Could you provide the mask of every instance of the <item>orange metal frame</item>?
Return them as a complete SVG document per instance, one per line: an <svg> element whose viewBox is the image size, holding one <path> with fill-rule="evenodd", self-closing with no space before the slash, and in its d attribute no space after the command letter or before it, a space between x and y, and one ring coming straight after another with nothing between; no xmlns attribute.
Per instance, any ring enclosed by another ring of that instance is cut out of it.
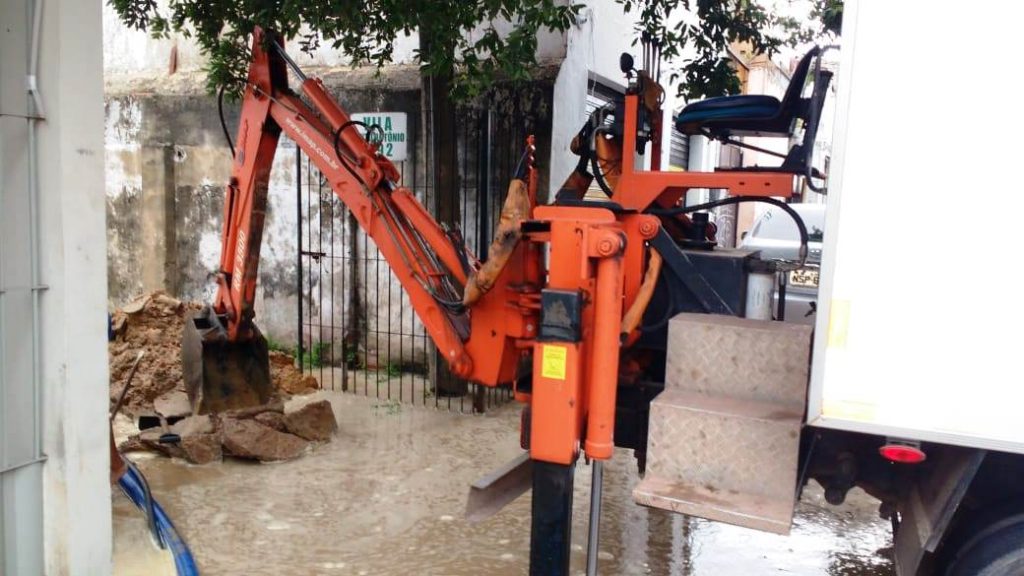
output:
<svg viewBox="0 0 1024 576"><path fill-rule="evenodd" d="M661 207L675 206L688 190L698 188L725 189L734 195L768 197L790 197L793 191L794 175L789 173L748 171L724 172L681 172L643 171L637 169L633 152L636 148L638 121L640 105L640 95L628 94L625 98L626 113L624 123L622 171L614 191L614 201L627 210L643 211L656 202ZM655 162L661 155L658 130L655 137L652 156Z"/></svg>
<svg viewBox="0 0 1024 576"><path fill-rule="evenodd" d="M658 218L642 213L654 204L660 207L676 206L687 191L694 188L725 189L736 195L790 197L795 183L793 174L772 172L682 172L640 171L636 166L635 156L641 100L638 94L626 95L621 170L611 198L622 209L616 213L601 207L541 206L534 211L534 219L550 223L550 234L533 236L532 241L550 243L550 263L546 287L581 292L589 305L583 310L581 342L536 342L534 346L530 430L531 457L564 465L575 461L582 447L588 457L600 460L611 458L614 444L613 433L621 347L630 345L637 338L637 333L619 333L623 314L638 297L649 260L647 241L654 237L662 225ZM655 115L651 161L660 162L660 110ZM545 364L553 358L564 359L565 371L545 371Z"/></svg>
<svg viewBox="0 0 1024 576"><path fill-rule="evenodd" d="M447 277L464 287L468 277L449 238L409 190L391 184L399 179L398 170L351 126L349 115L334 102L318 79L308 79L300 86L309 106L289 89L285 65L278 53L266 50L263 33L257 30L237 138L238 147L226 196L222 254L215 311L226 316L230 341L252 337L253 307L270 169L280 132L286 133L306 153L386 258L430 336L458 376L489 386L515 381L518 360L533 354L532 392L517 391L516 398L531 403L530 444L532 458L566 465L576 460L581 447L591 459L611 458L621 346L629 345L636 334L621 334L622 317L640 292L649 257L647 242L660 230L660 219L642 212L652 205L673 206L691 188L729 189L734 194L789 197L794 177L789 174L748 172L711 173L640 171L634 165L640 97L627 94L622 170L613 198L623 211L596 206L537 206L537 172L530 166L526 178L533 221L491 289L461 314L435 298ZM541 288L575 291L583 301L581 338L575 342L538 341ZM543 246L549 246L548 267L543 266ZM660 158L660 147L655 143L652 157ZM346 159L335 152L335 138Z"/></svg>

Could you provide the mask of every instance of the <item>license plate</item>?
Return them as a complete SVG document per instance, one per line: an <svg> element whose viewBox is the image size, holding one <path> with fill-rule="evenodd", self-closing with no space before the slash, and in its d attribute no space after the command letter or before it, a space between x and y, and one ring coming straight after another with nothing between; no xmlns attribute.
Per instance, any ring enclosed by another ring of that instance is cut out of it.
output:
<svg viewBox="0 0 1024 576"><path fill-rule="evenodd" d="M818 288L819 282L819 269L813 268L801 268L789 272L789 285L796 286L814 288Z"/></svg>

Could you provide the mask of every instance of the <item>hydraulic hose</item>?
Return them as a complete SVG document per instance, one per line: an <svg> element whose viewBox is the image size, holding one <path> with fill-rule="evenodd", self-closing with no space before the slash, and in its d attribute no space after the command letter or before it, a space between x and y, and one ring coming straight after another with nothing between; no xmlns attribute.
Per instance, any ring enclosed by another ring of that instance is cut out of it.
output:
<svg viewBox="0 0 1024 576"><path fill-rule="evenodd" d="M135 466L129 464L125 473L117 482L122 490L139 509L147 512L151 509L161 544L171 550L174 560L178 576L199 576L199 572L191 552L183 538L179 535L167 514L155 499L150 496L144 480Z"/></svg>
<svg viewBox="0 0 1024 576"><path fill-rule="evenodd" d="M648 212L655 215L675 215L705 210L725 205L752 202L758 202L770 204L781 209L791 217L799 230L800 240L799 258L801 267L805 264L808 253L808 246L809 238L806 226L799 214L789 205L784 202L768 197L734 196L697 205L656 209L652 209Z"/></svg>
<svg viewBox="0 0 1024 576"><path fill-rule="evenodd" d="M592 131L589 154L591 155L590 159L591 163L591 171L596 181L603 192L610 198L614 197L614 192L610 185L606 182L604 171L602 164L602 160L599 156L597 149L597 138L606 131L602 126Z"/></svg>
<svg viewBox="0 0 1024 576"><path fill-rule="evenodd" d="M236 154L233 142L228 129L224 113L223 105L226 86L222 85L219 90L217 99L218 113L221 127L228 146L230 150L233 162L235 159Z"/></svg>

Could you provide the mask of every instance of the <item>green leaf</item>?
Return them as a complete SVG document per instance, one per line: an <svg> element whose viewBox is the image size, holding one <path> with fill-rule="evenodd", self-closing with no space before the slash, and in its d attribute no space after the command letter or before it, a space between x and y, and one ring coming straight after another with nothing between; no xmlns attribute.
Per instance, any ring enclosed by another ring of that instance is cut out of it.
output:
<svg viewBox="0 0 1024 576"><path fill-rule="evenodd" d="M310 53L325 43L348 54L354 65L386 66L393 56L396 37L419 31L422 46L414 53L424 73L452 78L452 95L458 99L478 96L499 80L515 82L527 80L536 64L537 35L545 31L566 31L572 26L584 4L565 4L551 0L320 0L168 0L162 9L157 0L107 0L125 25L163 39L175 34L194 38L206 60L207 86L212 92L224 87L229 94L238 95L247 70L249 34L257 26L279 32L288 42L295 40L299 49ZM730 41L749 41L755 50L772 54L781 46L825 34L838 34L842 15L842 0L813 0L812 15L818 24L807 26L772 14L754 0L616 0L624 12L637 15L636 32L660 41L663 59L676 58L694 48L697 56L683 65L680 92L694 98L737 91L738 82L723 57ZM502 38L491 25L498 18L515 23L511 33ZM687 23L673 18L684 10L696 17Z"/></svg>

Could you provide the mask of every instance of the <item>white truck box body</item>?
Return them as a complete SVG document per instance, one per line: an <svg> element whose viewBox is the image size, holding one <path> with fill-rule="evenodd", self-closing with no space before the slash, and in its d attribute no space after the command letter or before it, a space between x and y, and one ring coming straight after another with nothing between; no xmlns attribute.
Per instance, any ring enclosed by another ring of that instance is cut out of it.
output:
<svg viewBox="0 0 1024 576"><path fill-rule="evenodd" d="M824 249L807 419L813 425L912 439L1024 453L1024 271L1020 260L1024 216L1024 102L1019 55L1024 5L1014 2L847 1L843 32Z"/></svg>

